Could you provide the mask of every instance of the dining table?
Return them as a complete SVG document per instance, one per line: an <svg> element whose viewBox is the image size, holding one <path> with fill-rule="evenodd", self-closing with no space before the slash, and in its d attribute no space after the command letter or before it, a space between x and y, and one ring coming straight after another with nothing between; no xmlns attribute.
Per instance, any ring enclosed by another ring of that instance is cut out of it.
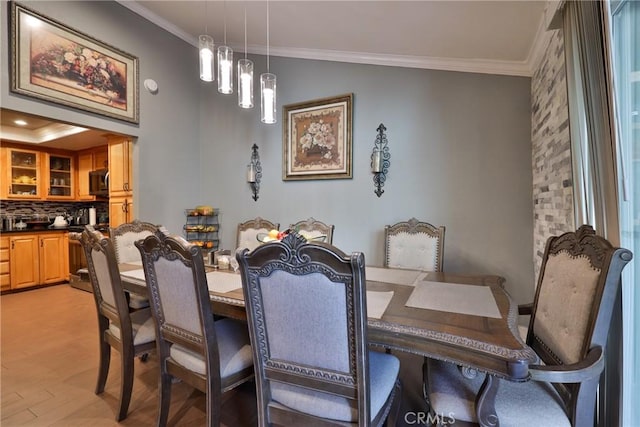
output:
<svg viewBox="0 0 640 427"><path fill-rule="evenodd" d="M476 400L480 425L490 425L495 417L495 398L500 380L523 382L529 380L528 365L538 363L538 357L519 335L517 306L504 287L504 280L501 276L481 274L469 275L367 266L365 270L368 323L367 335L370 345L390 351L400 351L454 363L460 366L464 375L487 374ZM238 272L208 268L207 276L212 312L216 315L247 321L241 277ZM124 290L142 295L146 295L146 284L141 263L119 265Z"/></svg>

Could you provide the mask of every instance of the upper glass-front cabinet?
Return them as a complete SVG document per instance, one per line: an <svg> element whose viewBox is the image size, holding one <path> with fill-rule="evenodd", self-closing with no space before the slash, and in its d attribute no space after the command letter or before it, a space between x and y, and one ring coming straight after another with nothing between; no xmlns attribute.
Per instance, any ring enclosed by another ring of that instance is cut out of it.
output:
<svg viewBox="0 0 640 427"><path fill-rule="evenodd" d="M46 153L46 162L48 174L45 182L48 182L47 198L72 198L74 193L72 192L73 183L72 179L73 175L73 159L69 156L55 155Z"/></svg>
<svg viewBox="0 0 640 427"><path fill-rule="evenodd" d="M7 196L13 198L37 198L41 197L40 182L40 152L16 149L9 148L7 157L9 165L7 169L9 185Z"/></svg>

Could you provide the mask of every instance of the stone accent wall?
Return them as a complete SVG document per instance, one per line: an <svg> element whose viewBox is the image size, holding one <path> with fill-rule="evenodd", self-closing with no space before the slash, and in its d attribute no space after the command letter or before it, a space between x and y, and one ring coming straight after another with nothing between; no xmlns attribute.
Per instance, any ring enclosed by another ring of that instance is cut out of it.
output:
<svg viewBox="0 0 640 427"><path fill-rule="evenodd" d="M535 276L537 280L547 239L551 236L575 230L574 219L572 173L569 124L564 47L564 40L562 30L554 30L543 59L532 77L532 149L534 220L534 256Z"/></svg>

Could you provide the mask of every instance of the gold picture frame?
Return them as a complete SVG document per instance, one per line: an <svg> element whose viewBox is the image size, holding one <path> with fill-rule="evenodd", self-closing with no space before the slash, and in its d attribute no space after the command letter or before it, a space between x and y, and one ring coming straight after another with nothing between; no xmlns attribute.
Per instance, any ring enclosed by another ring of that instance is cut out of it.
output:
<svg viewBox="0 0 640 427"><path fill-rule="evenodd" d="M139 123L138 86L138 58L80 32L17 3L11 2L11 91L20 94L106 116L134 123Z"/></svg>
<svg viewBox="0 0 640 427"><path fill-rule="evenodd" d="M353 93L333 97L287 105L283 106L283 180L347 179L352 178L352 115Z"/></svg>

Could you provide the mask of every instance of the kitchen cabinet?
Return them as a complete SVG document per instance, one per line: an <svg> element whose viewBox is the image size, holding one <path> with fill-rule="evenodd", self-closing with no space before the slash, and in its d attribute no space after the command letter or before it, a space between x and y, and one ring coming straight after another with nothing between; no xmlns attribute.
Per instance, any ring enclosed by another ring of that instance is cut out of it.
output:
<svg viewBox="0 0 640 427"><path fill-rule="evenodd" d="M25 287L34 286L39 284L39 260L38 239L38 235L22 235L8 237L10 240L10 265L11 289L16 289Z"/></svg>
<svg viewBox="0 0 640 427"><path fill-rule="evenodd" d="M68 280L69 274L68 270L69 266L68 257L69 253L68 246L68 233L55 233L57 234L43 235L39 236L39 250L40 272L39 284L46 284L55 283Z"/></svg>
<svg viewBox="0 0 640 427"><path fill-rule="evenodd" d="M4 291L10 289L10 253L9 249L10 245L8 236L0 236L0 291Z"/></svg>
<svg viewBox="0 0 640 427"><path fill-rule="evenodd" d="M89 172L93 170L93 153L89 152L82 152L78 154L77 169L78 178L77 179L78 184L77 193L77 200L88 200L93 201L96 197L90 194L89 177Z"/></svg>
<svg viewBox="0 0 640 427"><path fill-rule="evenodd" d="M2 147L2 151L1 160L4 172L0 174L0 197L4 199L41 199L44 186L41 185L41 171L40 160L41 156L39 151L6 147Z"/></svg>
<svg viewBox="0 0 640 427"><path fill-rule="evenodd" d="M133 190L132 155L132 142L130 138L118 136L108 137L109 149L108 161L109 167L109 189L110 197L131 197Z"/></svg>
<svg viewBox="0 0 640 427"><path fill-rule="evenodd" d="M74 183L74 158L70 155L64 155L44 153L45 158L44 165L44 182L47 187L46 196L47 200L71 200L75 198Z"/></svg>
<svg viewBox="0 0 640 427"><path fill-rule="evenodd" d="M45 284L58 283L68 280L69 272L68 251L68 233L55 232L51 233L20 234L7 236L9 240L10 289L16 289Z"/></svg>
<svg viewBox="0 0 640 427"><path fill-rule="evenodd" d="M108 151L107 146L78 152L77 159L77 193L76 200L91 201L96 200L96 197L90 194L89 176L89 172L95 170L108 168Z"/></svg>
<svg viewBox="0 0 640 427"><path fill-rule="evenodd" d="M109 200L109 225L112 227L116 227L122 224L130 222L133 220L133 201L131 197L115 197L111 196Z"/></svg>

